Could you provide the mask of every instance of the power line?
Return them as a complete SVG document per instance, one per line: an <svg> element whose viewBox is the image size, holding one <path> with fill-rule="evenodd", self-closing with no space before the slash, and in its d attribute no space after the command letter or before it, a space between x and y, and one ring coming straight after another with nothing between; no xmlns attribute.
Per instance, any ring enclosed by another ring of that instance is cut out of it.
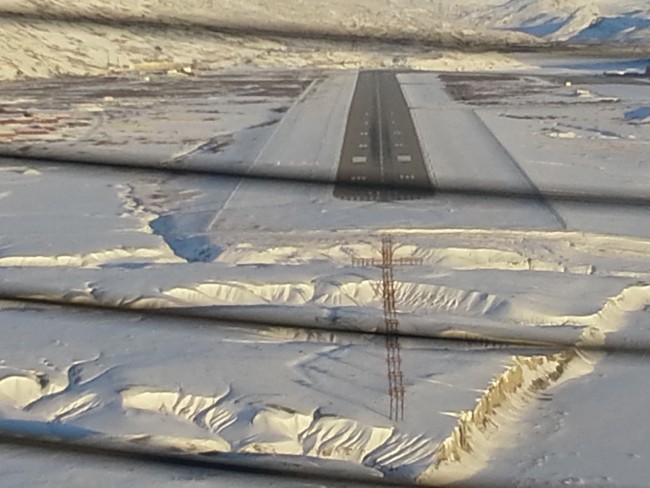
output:
<svg viewBox="0 0 650 488"><path fill-rule="evenodd" d="M175 308L146 308L140 309L123 305L107 304L99 302L89 303L80 303L71 298L44 297L41 291L36 291L31 298L24 288L16 293L0 290L0 301L17 304L21 306L46 307L56 307L66 310L71 310L108 313L131 316L158 318L165 319L169 322L157 322L159 326L181 326L178 322L182 319L182 327L194 327L205 330L206 325L217 327L229 327L233 325L255 329L262 329L270 327L284 327L292 329L302 329L314 332L329 332L354 336L376 336L385 337L389 335L381 328L375 330L354 328L347 328L332 322L317 326L292 311L281 314L257 314L245 315L241 311L231 312L227 307L222 310L203 310L199 307ZM448 334L420 330L413 332L401 329L393 334L405 339L439 342L451 346L465 344L479 344L488 348L492 346L505 349L515 349L521 353L556 352L568 348L579 348L579 350L643 356L650 354L650 342L640 345L627 342L598 344L581 343L578 347L577 341L565 340L555 337L534 336L535 331L526 336L514 330L497 337L492 333L480 336L475 333L464 337L452 336ZM436 325L435 314L426 317L428 325ZM467 325L455 321L455 327L461 329Z"/></svg>

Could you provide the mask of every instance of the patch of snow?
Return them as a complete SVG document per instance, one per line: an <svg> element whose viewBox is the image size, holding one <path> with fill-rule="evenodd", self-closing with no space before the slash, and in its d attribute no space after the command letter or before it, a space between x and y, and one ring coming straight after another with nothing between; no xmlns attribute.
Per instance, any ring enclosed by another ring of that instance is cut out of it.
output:
<svg viewBox="0 0 650 488"><path fill-rule="evenodd" d="M550 130L546 132L547 136L552 138L569 139L574 139L577 137L575 132L571 131L564 131Z"/></svg>

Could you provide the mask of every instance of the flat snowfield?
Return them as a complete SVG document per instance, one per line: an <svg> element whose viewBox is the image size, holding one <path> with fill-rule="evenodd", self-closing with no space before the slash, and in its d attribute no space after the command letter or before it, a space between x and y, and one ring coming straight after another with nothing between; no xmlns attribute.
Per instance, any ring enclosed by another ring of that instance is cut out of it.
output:
<svg viewBox="0 0 650 488"><path fill-rule="evenodd" d="M0 454L6 483L81 486L87 483L202 486L372 486L384 483L435 485L463 482L470 484L644 486L650 473L645 460L650 456L644 419L650 364L643 358L650 343L650 167L646 161L650 136L650 90L641 69L605 76L599 63L546 61L508 72L468 73L401 70L243 69L184 74L123 72L109 76L62 77L3 82L0 98Z"/></svg>

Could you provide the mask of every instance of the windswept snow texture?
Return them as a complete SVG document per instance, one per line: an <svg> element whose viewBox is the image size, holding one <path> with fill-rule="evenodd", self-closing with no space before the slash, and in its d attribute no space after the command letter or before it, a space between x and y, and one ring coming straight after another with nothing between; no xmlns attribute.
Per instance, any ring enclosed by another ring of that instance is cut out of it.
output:
<svg viewBox="0 0 650 488"><path fill-rule="evenodd" d="M256 454L275 454L306 463L311 459L342 462L343 469L367 468L365 476L430 483L459 479L482 468L491 454L493 439L508 440L518 417L539 401L540 394L565 381L590 373L592 361L569 351L557 352L511 347L494 349L482 344L401 340L401 367L405 375L404 419L396 423L387 418L387 399L384 337L309 332L300 330L241 327L206 327L209 323L51 309L23 309L6 302L0 316L5 339L0 352L0 429L11 429L19 422L34 422L36 434L52 426L54 437L103 436L191 453L217 452L238 454L254 467Z"/></svg>
<svg viewBox="0 0 650 488"><path fill-rule="evenodd" d="M276 468L281 470L283 458L303 466L302 473L324 473L335 460L338 471L371 480L379 476L389 480L427 484L446 483L472 476L476 482L592 480L607 478L614 486L638 486L643 470L608 469L589 444L575 443L584 434L605 436L613 452L632 452L627 464L647 455L647 445L610 421L601 426L599 414L584 415L595 403L583 398L599 397L598 407L609 412L623 408L631 419L638 418L643 402L632 401L647 374L647 365L637 359L615 358L571 348L560 350L402 338L400 352L405 392L403 421L389 421L384 338L281 328L259 328L221 323L51 308L27 308L19 303L1 302L0 319L4 336L0 354L0 432L12 431L29 423L29 435L73 440L87 438L127 448L131 444L180 453L229 453L249 467L259 466L260 454L276 454ZM530 451L545 461L530 464ZM521 467L515 474L508 467L513 461ZM560 469L549 477L543 468ZM532 439L548 431L542 441ZM620 394L611 396L611 384ZM617 298L620 307L629 299ZM611 375L619 379L603 381ZM561 461L568 455L572 463Z"/></svg>
<svg viewBox="0 0 650 488"><path fill-rule="evenodd" d="M378 3L365 0L333 0L322 5L305 5L295 0L280 0L271 8L264 2L254 0L220 2L200 0L190 0L181 7L175 2L168 0L157 0L145 3L115 2L108 3L98 0L70 1L30 0L25 2L4 4L1 11L9 12L54 14L63 18L82 15L91 18L135 19L142 18L164 22L183 21L200 25L254 27L281 32L288 29L299 32L330 32L334 34L415 35L431 39L450 37L458 39L492 39L524 42L526 37L507 36L498 29L517 30L532 36L563 40L569 39L611 41L647 39L647 21L650 8L646 1L620 0L487 0L461 0L451 3L444 0L391 0Z"/></svg>
<svg viewBox="0 0 650 488"><path fill-rule="evenodd" d="M3 158L0 166L0 297L32 301L0 303L0 432L29 428L30 435L143 446L174 453L209 453L252 466L348 474L363 478L432 485L470 479L523 484L605 482L618 486L644 486L649 471L632 460L650 455L642 439L597 416L590 398L599 398L601 409L643 419L645 363L609 356L603 346L627 354L650 346L650 223L647 208L650 180L647 82L639 77L601 75L559 68L514 73L396 72L435 191L419 200L336 199L333 190L357 71L234 71L183 78L170 75L69 78L6 83L0 103L0 133L5 151L44 159ZM393 296L398 337L373 334L386 331L386 266L381 244L391 238ZM465 184L470 190L503 189L529 193L527 199L444 192ZM122 166L74 165L65 156L117 160ZM623 467L606 468L610 459L595 447L606 444ZM303 182L247 177L260 175L302 178ZM180 172L216 169L231 175ZM129 168L136 161L150 170Z"/></svg>

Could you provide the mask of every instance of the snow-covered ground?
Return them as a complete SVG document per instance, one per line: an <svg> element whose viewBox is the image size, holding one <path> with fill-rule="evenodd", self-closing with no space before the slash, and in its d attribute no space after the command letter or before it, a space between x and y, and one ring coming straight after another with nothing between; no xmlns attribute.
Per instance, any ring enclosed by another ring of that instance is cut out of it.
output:
<svg viewBox="0 0 650 488"><path fill-rule="evenodd" d="M184 466L180 464L164 465L163 463L136 461L121 458L83 455L79 451L67 452L58 448L56 453L41 447L3 446L0 451L3 467L3 486L26 486L86 488L89 484L101 488L136 485L143 488L165 487L204 488L244 488L266 486L273 488L319 488L323 486L322 480L276 476L268 473L260 474L230 471L211 468L205 469ZM354 486L352 483L327 480L327 487L348 488Z"/></svg>
<svg viewBox="0 0 650 488"><path fill-rule="evenodd" d="M424 198L383 201L337 199L332 185L357 71L234 69L187 78L165 75L61 78L4 83L0 105L0 151L7 155L0 162L0 370L0 433L24 429L36 442L41 437L196 455L245 465L427 484L457 480L643 486L647 477L645 431L637 422L638 435L628 436L633 419L643 417L645 362L633 352L650 345L647 310L650 305L650 220L644 200L650 191L648 95L645 79L599 77L602 65L569 61L538 69L530 65L516 72L485 74L402 73L397 76L412 114L431 178L440 187L541 191L546 198L490 198L441 192ZM383 329L381 268L358 266L361 258L379 259L382 238L391 235L395 250L395 266L395 299L402 336L398 340L370 334ZM11 483L29 483L39 470L53 470L46 482L55 485L77 461L63 455L55 461L29 457L33 471L6 469ZM404 419L391 419L389 395L399 377L404 389ZM169 470L148 467L128 480L146 476L170 483ZM223 483L264 483L253 475L228 475ZM89 479L107 469L95 460L78 475ZM602 421L602 412L625 411L625 422ZM209 475L183 471L189 485L201 485ZM27 448L5 447L0 454L9 463ZM112 163L111 167L67 164L66 158ZM293 177L303 182L241 176ZM614 454L603 455L605 441Z"/></svg>
<svg viewBox="0 0 650 488"><path fill-rule="evenodd" d="M581 203L440 195L424 199L380 202L335 199L330 185L165 172L165 168L223 169L240 173L332 179L355 72L246 72L190 80L156 79L154 89L141 80L50 82L46 98L42 82L5 85L5 128L21 127L21 118L53 129L39 133L6 135L5 151L60 159L56 162L4 158L0 183L0 291L3 296L134 309L137 315L5 302L0 315L4 330L0 358L0 428L15 429L28 423L33 436L80 439L188 453L221 452L252 466L268 461L281 472L284 460L317 470L349 470L350 475L432 483L459 479L508 480L511 462L522 467L518 481L607 481L616 486L642 484L645 471L632 465L648 454L641 440L628 447L624 431L613 427L601 435L630 453L630 468L610 468L582 443L582 432L600 417L580 415L588 395L606 396L610 387L599 378L622 374L621 364L598 351L578 352L574 346L636 348L649 344L645 311L650 303L649 221L643 206L619 204L605 208ZM649 187L644 155L649 133L638 114L649 102L643 84L549 70L548 74L440 75L425 73L399 76L432 174L439 186L501 187L598 195L604 192L641 199ZM382 235L392 234L397 259L416 257L422 264L395 268L396 295L401 331L432 339L399 339L399 365L404 387L404 420L390 420L386 362L394 352L381 336L359 336L342 330L372 332L382 328L381 270L354 266L355 259L379 256ZM538 349L440 341L454 336L563 345ZM115 162L115 167L71 166L61 159L67 154ZM211 321L146 316L150 308L172 308L184 315L213 317ZM139 159L162 172L119 168ZM634 387L631 382L602 407L607 410ZM543 434L544 442L528 440L528 430ZM623 407L634 413L641 401ZM219 95L206 99L211 86Z"/></svg>
<svg viewBox="0 0 650 488"><path fill-rule="evenodd" d="M403 417L394 422L387 418L389 403L384 337L311 332L298 329L237 327L219 323L49 308L32 309L6 302L3 306L4 339L0 383L1 428L16 430L29 423L31 436L116 442L189 453L228 453L254 467L266 461L264 454L304 459L306 472L328 472L331 461L339 461L338 469L349 469L352 476L418 481L425 484L462 479L483 468L495 447L510 444L519 417L537 403L539 397L567 381L590 373L595 358L568 350L558 351L400 338L400 369L404 386Z"/></svg>

